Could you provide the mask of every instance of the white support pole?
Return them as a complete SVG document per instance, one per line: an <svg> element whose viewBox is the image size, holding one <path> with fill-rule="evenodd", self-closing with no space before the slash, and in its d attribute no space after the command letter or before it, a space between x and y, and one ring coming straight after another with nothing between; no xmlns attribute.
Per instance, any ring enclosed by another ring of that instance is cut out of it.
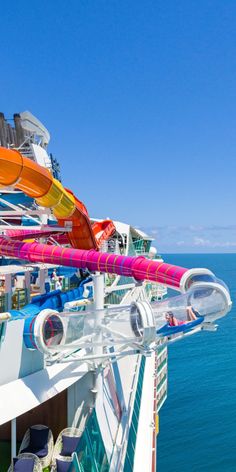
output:
<svg viewBox="0 0 236 472"><path fill-rule="evenodd" d="M45 270L44 268L40 268L39 273L39 281L40 289L40 293L43 294L45 293Z"/></svg>
<svg viewBox="0 0 236 472"><path fill-rule="evenodd" d="M10 310L12 307L12 275L10 274L6 274L5 277L5 292L7 295L7 310Z"/></svg>
<svg viewBox="0 0 236 472"><path fill-rule="evenodd" d="M94 301L95 309L98 310L102 310L104 307L104 274L98 273L97 273L93 275L94 289Z"/></svg>
<svg viewBox="0 0 236 472"><path fill-rule="evenodd" d="M26 271L25 274L25 288L27 292L27 303L31 302L30 301L30 291L31 287L30 283L31 277L30 271Z"/></svg>
<svg viewBox="0 0 236 472"><path fill-rule="evenodd" d="M11 420L11 459L16 456L16 447L17 443L16 434L16 418L15 418Z"/></svg>
<svg viewBox="0 0 236 472"><path fill-rule="evenodd" d="M48 221L48 215L44 212L44 208L42 207L38 207L40 208L42 212L40 217L41 221L41 222L43 225L47 225Z"/></svg>
<svg viewBox="0 0 236 472"><path fill-rule="evenodd" d="M102 342L102 333L98 331L103 318L104 298L104 274L101 274L97 272L97 273L93 275L94 289L94 305L96 310L95 319L95 331L97 327L98 334L96 335L94 339L95 343L98 342ZM93 351L95 355L103 354L103 347L101 346L96 346L95 344ZM99 358L98 357L98 361L96 364L100 363L99 362Z"/></svg>

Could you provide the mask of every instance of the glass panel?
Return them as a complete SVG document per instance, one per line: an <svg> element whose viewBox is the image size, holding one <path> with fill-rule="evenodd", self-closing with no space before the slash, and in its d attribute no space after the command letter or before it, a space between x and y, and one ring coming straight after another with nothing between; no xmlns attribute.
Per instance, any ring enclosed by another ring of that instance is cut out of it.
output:
<svg viewBox="0 0 236 472"><path fill-rule="evenodd" d="M1 313L7 311L7 303L8 295L6 294L1 294L0 297L0 311Z"/></svg>
<svg viewBox="0 0 236 472"><path fill-rule="evenodd" d="M79 461L84 471L85 472L108 472L109 466L104 445L100 431L99 425L97 419L95 410L94 410L88 421L86 428L79 443L79 449L77 453Z"/></svg>
<svg viewBox="0 0 236 472"><path fill-rule="evenodd" d="M12 296L12 308L17 309L17 310L23 307L27 304L28 300L27 295L27 290L25 289L16 289L15 293Z"/></svg>
<svg viewBox="0 0 236 472"><path fill-rule="evenodd" d="M133 469L134 455L135 451L137 431L139 414L140 410L140 405L142 388L143 380L145 365L145 359L143 356L142 358L140 366L138 382L136 391L136 395L134 405L134 409L133 411L131 425L129 433L127 450L126 455L124 470L124 472L131 472Z"/></svg>

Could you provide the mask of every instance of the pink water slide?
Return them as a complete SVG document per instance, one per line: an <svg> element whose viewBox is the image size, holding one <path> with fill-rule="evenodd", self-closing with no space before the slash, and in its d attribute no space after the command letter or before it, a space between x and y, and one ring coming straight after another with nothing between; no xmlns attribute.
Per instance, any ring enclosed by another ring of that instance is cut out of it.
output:
<svg viewBox="0 0 236 472"><path fill-rule="evenodd" d="M132 277L138 281L148 280L153 282L157 282L178 289L181 283L181 279L188 270L184 268L157 261L147 259L143 256L133 257L99 252L94 250L84 250L60 247L52 245L15 241L0 235L0 254L34 262L48 263L71 267L82 268L86 268L91 271L97 271Z"/></svg>
<svg viewBox="0 0 236 472"><path fill-rule="evenodd" d="M6 236L14 240L22 241L27 240L52 237L54 241L58 242L60 244L69 244L69 241L67 233L61 233L62 229L54 227L52 232L52 227L48 226L43 227L45 228L39 229L13 229L9 230L8 228L6 231Z"/></svg>

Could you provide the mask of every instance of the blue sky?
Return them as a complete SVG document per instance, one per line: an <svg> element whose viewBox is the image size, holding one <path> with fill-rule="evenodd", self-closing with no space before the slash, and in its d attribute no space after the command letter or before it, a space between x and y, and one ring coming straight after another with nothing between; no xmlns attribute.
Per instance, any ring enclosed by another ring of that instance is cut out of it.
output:
<svg viewBox="0 0 236 472"><path fill-rule="evenodd" d="M193 225L185 226L177 226L171 225L141 228L146 231L157 241L153 244L163 253L181 253L185 252L190 253L231 253L236 252L236 225L231 224L226 226L214 225L197 226Z"/></svg>
<svg viewBox="0 0 236 472"><path fill-rule="evenodd" d="M236 169L236 54L236 2L227 0L154 0L76 0L38 1L14 0L1 6L0 28L1 78L1 109L8 118L15 112L28 109L44 122L51 133L50 151L60 160L64 184L71 188L87 206L91 215L119 219L150 230L157 240L160 251L234 252L236 248L236 230L234 225L236 187L235 183Z"/></svg>

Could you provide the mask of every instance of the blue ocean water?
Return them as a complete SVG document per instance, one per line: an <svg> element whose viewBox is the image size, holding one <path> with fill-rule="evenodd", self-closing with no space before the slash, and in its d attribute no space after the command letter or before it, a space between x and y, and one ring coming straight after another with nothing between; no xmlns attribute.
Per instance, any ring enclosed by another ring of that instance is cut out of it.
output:
<svg viewBox="0 0 236 472"><path fill-rule="evenodd" d="M233 305L232 312L218 322L218 331L214 333L206 332L200 333L172 345L168 350L169 357L168 380L168 397L160 413L160 433L157 440L157 472L236 472L236 254L181 254L164 256L165 261L186 267L206 267L210 269L220 278L224 280L230 289Z"/></svg>

